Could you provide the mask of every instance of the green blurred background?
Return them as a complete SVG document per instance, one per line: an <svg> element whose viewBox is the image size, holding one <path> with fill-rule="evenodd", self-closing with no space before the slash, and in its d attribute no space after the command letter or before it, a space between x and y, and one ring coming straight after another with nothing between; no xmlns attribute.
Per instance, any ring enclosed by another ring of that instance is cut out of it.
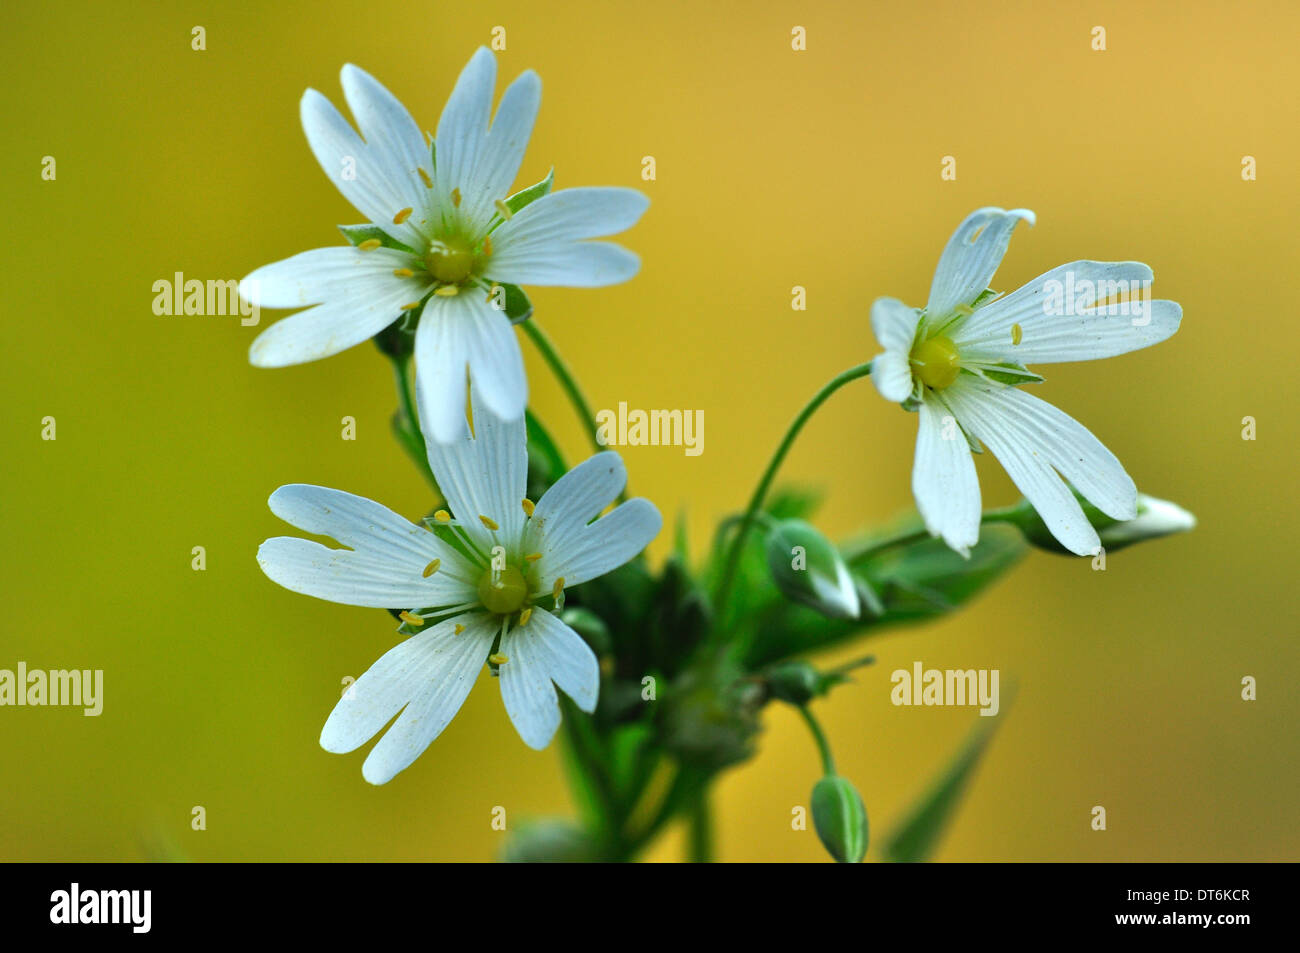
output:
<svg viewBox="0 0 1300 953"><path fill-rule="evenodd" d="M230 317L154 316L152 282L173 276L230 279L298 251L341 241L333 226L359 218L316 166L298 124L298 99L309 85L342 104L337 70L350 60L373 72L431 129L462 65L498 24L507 30L501 80L532 66L544 79L543 107L520 183L556 168L556 183L643 186L653 206L625 241L645 262L633 284L600 290L537 289L537 316L575 367L596 407L704 409L704 455L669 447L625 449L634 492L652 497L668 518L685 509L698 553L717 518L740 507L793 411L831 375L876 353L867 310L880 294L923 304L941 247L964 214L984 204L1035 208L1039 225L1018 231L995 286L1008 291L1057 264L1080 258L1150 262L1158 295L1183 303L1184 328L1169 344L1099 364L1053 367L1038 392L1081 419L1117 453L1143 490L1181 502L1201 518L1196 533L1112 555L1104 573L1081 561L1036 554L972 608L942 624L872 639L879 663L821 706L843 772L860 786L877 836L895 821L976 721L973 710L894 708L888 674L897 667L998 668L1020 692L938 854L942 860L1276 860L1297 858L1297 615L1290 545L1300 528L1294 503L1296 354L1298 9L1292 4L826 4L375 3L10 4L3 15L5 310L0 667L103 668L106 706L98 719L74 709L0 708L0 859L113 860L177 853L196 859L490 859L503 843L489 812L504 805L510 818L570 813L556 748L535 754L518 741L487 675L450 728L412 768L378 790L361 780L362 755L326 755L316 737L347 676L357 676L397 638L382 614L306 599L270 584L253 561L260 540L285 531L264 503L279 484L308 481L355 491L416 517L429 500L387 430L394 397L387 362L368 344L325 362L272 372L249 367L245 351L257 331ZM799 441L784 475L828 492L818 524L840 536L907 507L915 422L862 382L836 396ZM792 710L772 707L758 759L727 776L717 795L722 860L823 859L815 834L790 830L791 807L807 803L818 761ZM585 444L561 393L525 341L533 404L575 459ZM988 505L1016 496L994 460L979 461ZM808 288L808 311L791 311L791 286ZM1240 700L1242 676L1258 678L1258 701ZM1107 807L1109 830L1090 830L1090 809ZM957 158L957 181L940 181L942 156ZM657 181L640 181L642 156L656 157ZM1258 181L1242 181L1242 156L1257 157ZM807 28L807 51L791 51L792 26ZM676 831L651 856L679 857ZM357 440L339 439L343 416L356 417ZM190 830L192 806L206 808L207 830ZM44 416L57 418L57 441L40 440ZM1258 419L1258 440L1240 439L1245 415ZM189 568L196 545L207 547L207 571ZM1090 49L1095 25L1107 28L1107 51ZM44 155L56 157L57 180L40 178ZM191 50L193 26L206 28L206 51Z"/></svg>

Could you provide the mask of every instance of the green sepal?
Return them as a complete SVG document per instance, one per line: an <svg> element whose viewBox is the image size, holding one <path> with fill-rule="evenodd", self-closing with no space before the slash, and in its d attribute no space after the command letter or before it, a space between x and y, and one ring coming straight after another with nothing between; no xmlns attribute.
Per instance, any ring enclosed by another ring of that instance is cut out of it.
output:
<svg viewBox="0 0 1300 953"><path fill-rule="evenodd" d="M554 168L552 167L545 178L531 186L525 188L506 199L505 203L512 215L517 213L523 208L540 198L548 194L551 190L554 178Z"/></svg>
<svg viewBox="0 0 1300 953"><path fill-rule="evenodd" d="M1040 382L1045 379L1021 365L1013 362L1003 362L995 364L978 364L978 371L987 378L996 382L1012 386Z"/></svg>
<svg viewBox="0 0 1300 953"><path fill-rule="evenodd" d="M415 250L394 238L378 226L371 224L360 224L358 225L341 225L337 226L346 239L354 246L359 246L362 242L373 239L379 240L381 246L397 250L413 255L417 254Z"/></svg>
<svg viewBox="0 0 1300 953"><path fill-rule="evenodd" d="M519 286L505 283L497 283L504 290L504 311L512 324L518 324L528 319L533 314L533 307L527 295Z"/></svg>

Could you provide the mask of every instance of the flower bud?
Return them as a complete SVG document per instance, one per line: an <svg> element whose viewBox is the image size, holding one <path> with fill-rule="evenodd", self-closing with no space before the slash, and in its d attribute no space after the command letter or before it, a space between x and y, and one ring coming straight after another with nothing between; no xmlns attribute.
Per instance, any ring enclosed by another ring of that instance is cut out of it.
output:
<svg viewBox="0 0 1300 953"><path fill-rule="evenodd" d="M866 854L868 840L868 822L864 802L850 781L836 775L827 775L817 782L812 793L811 809L816 832L827 850L836 861L842 863L859 863Z"/></svg>
<svg viewBox="0 0 1300 953"><path fill-rule="evenodd" d="M1076 493L1085 516L1097 531L1103 548L1110 553L1134 544L1189 530L1196 526L1196 519L1191 513L1171 502L1141 494L1137 498L1137 515L1133 520L1121 521L1109 517ZM1028 542L1041 549L1060 554L1073 555L1058 542L1029 502L1023 501L1007 513L1006 519L1019 528Z"/></svg>
<svg viewBox="0 0 1300 953"><path fill-rule="evenodd" d="M776 523L767 534L765 549L769 569L778 588L786 596L831 618L858 619L860 612L860 597L853 578L835 546L813 527L804 521L791 519Z"/></svg>

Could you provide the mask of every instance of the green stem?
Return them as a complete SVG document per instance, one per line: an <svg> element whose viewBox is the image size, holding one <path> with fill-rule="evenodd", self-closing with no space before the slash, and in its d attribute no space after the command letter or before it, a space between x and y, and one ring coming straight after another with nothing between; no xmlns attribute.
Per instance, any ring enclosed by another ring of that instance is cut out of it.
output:
<svg viewBox="0 0 1300 953"><path fill-rule="evenodd" d="M688 835L688 856L691 863L711 863L714 857L713 840L713 824L710 798L706 788L695 799L690 809Z"/></svg>
<svg viewBox="0 0 1300 953"><path fill-rule="evenodd" d="M715 604L720 614L730 597L745 541L756 520L756 516L765 500L775 476L796 438L809 419L832 394L851 381L870 375L872 368L871 361L842 372L821 388L792 422L769 463L753 493L739 529L732 543L718 589Z"/></svg>
<svg viewBox="0 0 1300 953"><path fill-rule="evenodd" d="M878 540L867 540L855 546L847 548L843 551L842 555L846 562L852 562L893 547L924 541L933 538L926 528L922 527ZM1017 513L1017 507L1005 507L984 512L981 517L981 524L1006 522L1016 525L1015 517Z"/></svg>
<svg viewBox="0 0 1300 953"><path fill-rule="evenodd" d="M799 706L798 710L803 717L813 736L819 751L823 765L823 773L828 776L836 773L834 760L829 745L822 728L806 706Z"/></svg>
<svg viewBox="0 0 1300 953"><path fill-rule="evenodd" d="M596 452L606 449L598 440L595 416L568 366L535 320L530 318L520 325L529 336L565 391L582 424L584 431Z"/></svg>
<svg viewBox="0 0 1300 953"><path fill-rule="evenodd" d="M428 461L427 451L413 399L413 392L410 379L408 360L404 357L390 356L394 370L395 383L399 399L399 412L403 420L396 426L397 435L409 455L434 488L435 492L440 492Z"/></svg>

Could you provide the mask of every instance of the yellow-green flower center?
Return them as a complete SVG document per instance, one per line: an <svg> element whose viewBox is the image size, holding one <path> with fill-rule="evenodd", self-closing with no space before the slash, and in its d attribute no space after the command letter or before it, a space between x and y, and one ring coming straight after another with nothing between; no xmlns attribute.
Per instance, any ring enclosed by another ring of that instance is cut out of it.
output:
<svg viewBox="0 0 1300 953"><path fill-rule="evenodd" d="M424 257L425 266L431 275L440 282L450 284L460 284L471 276L475 262L475 256L469 245L458 239L447 239L434 242Z"/></svg>
<svg viewBox="0 0 1300 953"><path fill-rule="evenodd" d="M960 358L956 347L950 339L943 335L936 335L919 343L913 350L910 356L910 362L916 374L925 385L937 390L946 388L953 384L957 378L960 368Z"/></svg>
<svg viewBox="0 0 1300 953"><path fill-rule="evenodd" d="M481 604L490 612L500 615L508 615L520 610L524 605L528 596L528 586L526 578L520 569L509 565L498 571L487 569L480 579L477 589Z"/></svg>

